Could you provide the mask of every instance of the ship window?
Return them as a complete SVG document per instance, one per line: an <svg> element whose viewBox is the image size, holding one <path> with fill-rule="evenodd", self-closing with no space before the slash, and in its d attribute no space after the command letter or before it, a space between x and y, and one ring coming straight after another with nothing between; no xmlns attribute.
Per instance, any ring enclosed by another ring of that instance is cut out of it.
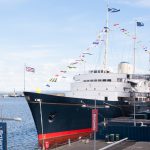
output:
<svg viewBox="0 0 150 150"><path fill-rule="evenodd" d="M106 82L106 79L103 79L103 82Z"/></svg>
<svg viewBox="0 0 150 150"><path fill-rule="evenodd" d="M86 82L86 80L83 80L83 82Z"/></svg>
<svg viewBox="0 0 150 150"><path fill-rule="evenodd" d="M111 79L106 80L109 82L111 82Z"/></svg>
<svg viewBox="0 0 150 150"><path fill-rule="evenodd" d="M89 82L89 80L86 81Z"/></svg>
<svg viewBox="0 0 150 150"><path fill-rule="evenodd" d="M122 82L122 78L117 78L117 82Z"/></svg>
<svg viewBox="0 0 150 150"><path fill-rule="evenodd" d="M104 100L107 101L108 101L108 97L105 97Z"/></svg>
<svg viewBox="0 0 150 150"><path fill-rule="evenodd" d="M97 70L94 70L94 73L97 73Z"/></svg>
<svg viewBox="0 0 150 150"><path fill-rule="evenodd" d="M130 77L130 75L127 75L127 79L131 78Z"/></svg>
<svg viewBox="0 0 150 150"><path fill-rule="evenodd" d="M92 82L93 82L93 80L89 80Z"/></svg>
<svg viewBox="0 0 150 150"><path fill-rule="evenodd" d="M55 111L54 113L50 113L48 118L48 122L51 123L53 122L56 116L56 115Z"/></svg>
<svg viewBox="0 0 150 150"><path fill-rule="evenodd" d="M30 96L25 96L28 101L30 100Z"/></svg>
<svg viewBox="0 0 150 150"><path fill-rule="evenodd" d="M101 82L101 79L98 79L98 82Z"/></svg>
<svg viewBox="0 0 150 150"><path fill-rule="evenodd" d="M103 73L103 70L101 70L101 73Z"/></svg>
<svg viewBox="0 0 150 150"><path fill-rule="evenodd" d="M96 89L97 88L94 88L94 92Z"/></svg>
<svg viewBox="0 0 150 150"><path fill-rule="evenodd" d="M97 79L95 79L94 82L97 82Z"/></svg>
<svg viewBox="0 0 150 150"><path fill-rule="evenodd" d="M98 70L98 73L100 73L100 70Z"/></svg>
<svg viewBox="0 0 150 150"><path fill-rule="evenodd" d="M142 98L139 98L139 101L142 101Z"/></svg>

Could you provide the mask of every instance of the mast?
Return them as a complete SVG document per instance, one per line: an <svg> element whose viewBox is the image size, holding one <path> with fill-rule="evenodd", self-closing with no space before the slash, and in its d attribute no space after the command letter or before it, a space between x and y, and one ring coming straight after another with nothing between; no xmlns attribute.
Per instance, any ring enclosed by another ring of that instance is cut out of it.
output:
<svg viewBox="0 0 150 150"><path fill-rule="evenodd" d="M108 42L109 38L108 40L109 26L108 28L109 24L109 21L108 23L109 17L108 9L109 7L109 0L107 0L106 14L106 26L105 30L106 34L105 46L104 59L104 64L103 62L104 66L104 70L107 70L108 58L107 54L108 56L108 44L109 40Z"/></svg>
<svg viewBox="0 0 150 150"><path fill-rule="evenodd" d="M136 43L137 29L137 21L135 19L135 24L134 35L134 39L133 37L134 41L133 54L133 73L135 73L135 68L136 60L135 56L136 50Z"/></svg>

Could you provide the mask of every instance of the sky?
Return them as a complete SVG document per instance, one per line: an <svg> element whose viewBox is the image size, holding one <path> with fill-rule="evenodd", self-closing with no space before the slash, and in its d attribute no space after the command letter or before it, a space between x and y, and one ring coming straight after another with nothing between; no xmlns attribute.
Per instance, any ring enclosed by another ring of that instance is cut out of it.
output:
<svg viewBox="0 0 150 150"><path fill-rule="evenodd" d="M66 79L60 80L56 83L49 82L49 79L60 72L60 70L65 69L69 64L69 63L78 58L81 53L88 48L90 44L94 41L97 35L106 25L106 0L37 0L0 0L0 57L1 55L0 64L0 91L8 91L10 92L14 90L19 91L23 91L24 87L24 65L35 68L35 73L25 72L25 86L27 91L35 91L38 87L42 90L67 90L70 88L70 84L73 75L80 71L92 69L100 67L103 61L104 46L101 45L91 50L93 55L86 58L86 63L79 65L77 69L70 71ZM133 39L126 36L112 25L118 22L120 27L128 30L130 34L134 36L135 20L145 23L143 27L137 27L137 42L142 43L136 45L136 73L148 73L149 69L149 55L142 49L143 45L150 48L150 40L149 38L150 32L149 28L150 24L150 0L110 0L109 5L110 8L115 8L120 9L120 12L114 13L109 13L109 25L110 29L109 36L108 65L110 69L116 72L117 70L118 63L122 61L133 63ZM50 87L45 87L46 83L50 85Z"/></svg>

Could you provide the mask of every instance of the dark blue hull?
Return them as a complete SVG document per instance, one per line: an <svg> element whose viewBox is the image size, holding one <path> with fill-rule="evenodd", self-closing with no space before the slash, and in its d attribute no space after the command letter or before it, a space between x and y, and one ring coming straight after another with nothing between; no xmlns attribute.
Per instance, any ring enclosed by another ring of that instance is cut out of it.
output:
<svg viewBox="0 0 150 150"><path fill-rule="evenodd" d="M73 98L43 94L24 92L24 94L26 98L33 116L33 117L36 127L38 133L38 137L39 141L51 139L51 140L59 137L63 137L64 142L67 139L71 138L72 139L75 135L75 138L79 138L79 136L83 137L84 136L88 136L91 132L92 134L91 127L91 111L94 107L95 103L95 100L90 100L77 98ZM103 121L105 117L107 119L116 117L125 116L129 115L131 112L131 107L128 103L116 101L111 101L103 102L105 101L96 100L96 106L98 109L99 117L99 122ZM58 142L60 141L54 140Z"/></svg>

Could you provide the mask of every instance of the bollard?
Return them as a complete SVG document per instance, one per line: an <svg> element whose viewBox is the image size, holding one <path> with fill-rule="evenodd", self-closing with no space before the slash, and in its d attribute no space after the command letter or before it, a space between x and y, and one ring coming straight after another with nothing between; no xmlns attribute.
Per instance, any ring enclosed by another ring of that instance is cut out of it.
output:
<svg viewBox="0 0 150 150"><path fill-rule="evenodd" d="M71 141L72 140L68 139L68 145L71 146Z"/></svg>
<svg viewBox="0 0 150 150"><path fill-rule="evenodd" d="M114 142L114 134L110 134L110 141L113 142Z"/></svg>
<svg viewBox="0 0 150 150"><path fill-rule="evenodd" d="M105 142L109 142L109 135L107 133L105 136Z"/></svg>
<svg viewBox="0 0 150 150"><path fill-rule="evenodd" d="M89 143L89 139L86 139L85 144L88 144Z"/></svg>
<svg viewBox="0 0 150 150"><path fill-rule="evenodd" d="M45 141L45 149L49 149L49 145L50 146L48 141Z"/></svg>
<svg viewBox="0 0 150 150"><path fill-rule="evenodd" d="M119 141L119 134L116 134L116 141Z"/></svg>

